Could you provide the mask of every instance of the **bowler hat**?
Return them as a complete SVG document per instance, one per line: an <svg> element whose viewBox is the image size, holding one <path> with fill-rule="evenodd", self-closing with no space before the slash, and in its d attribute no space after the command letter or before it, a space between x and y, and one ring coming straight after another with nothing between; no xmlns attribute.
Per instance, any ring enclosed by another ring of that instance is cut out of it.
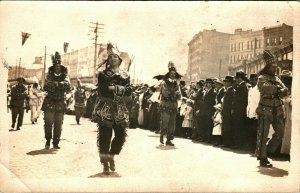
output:
<svg viewBox="0 0 300 193"><path fill-rule="evenodd" d="M250 79L253 79L258 78L258 75L256 74L251 74L250 77Z"/></svg>
<svg viewBox="0 0 300 193"><path fill-rule="evenodd" d="M205 83L213 83L213 80L211 78L207 78L205 81Z"/></svg>
<svg viewBox="0 0 300 193"><path fill-rule="evenodd" d="M235 77L238 78L244 79L246 76L246 74L242 71L237 71Z"/></svg>
<svg viewBox="0 0 300 193"><path fill-rule="evenodd" d="M230 76L226 76L224 80L224 82L232 82L230 83L234 82L234 77Z"/></svg>
<svg viewBox="0 0 300 193"><path fill-rule="evenodd" d="M27 81L22 77L18 77L17 80L17 82L23 82L23 83Z"/></svg>

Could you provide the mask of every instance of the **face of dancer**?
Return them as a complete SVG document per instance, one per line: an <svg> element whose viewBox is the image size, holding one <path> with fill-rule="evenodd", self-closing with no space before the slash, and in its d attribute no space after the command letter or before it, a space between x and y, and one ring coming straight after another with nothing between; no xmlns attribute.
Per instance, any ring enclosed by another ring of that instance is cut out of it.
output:
<svg viewBox="0 0 300 193"><path fill-rule="evenodd" d="M277 68L277 66L275 65L271 65L268 69L268 73L271 75L275 76Z"/></svg>
<svg viewBox="0 0 300 193"><path fill-rule="evenodd" d="M174 80L176 77L176 72L174 71L170 71L170 76L169 74L170 79Z"/></svg>
<svg viewBox="0 0 300 193"><path fill-rule="evenodd" d="M57 74L59 74L61 71L61 66L60 65L56 65L54 68L54 72Z"/></svg>
<svg viewBox="0 0 300 193"><path fill-rule="evenodd" d="M115 54L111 54L113 55L110 55L110 66L111 68L115 68L119 66L121 61L120 60L119 56Z"/></svg>

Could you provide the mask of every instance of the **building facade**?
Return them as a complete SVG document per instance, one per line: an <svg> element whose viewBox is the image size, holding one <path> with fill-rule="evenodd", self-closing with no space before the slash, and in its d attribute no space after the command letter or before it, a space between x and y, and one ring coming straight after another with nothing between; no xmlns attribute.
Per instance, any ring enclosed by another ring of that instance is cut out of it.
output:
<svg viewBox="0 0 300 193"><path fill-rule="evenodd" d="M192 40L188 44L189 49L188 52L188 66L186 76L185 78L192 82L197 81L200 79L223 76L227 74L228 68L228 54L229 50L228 45L230 34L219 32L215 30L204 30L195 35Z"/></svg>
<svg viewBox="0 0 300 193"><path fill-rule="evenodd" d="M236 29L234 33L230 36L229 45L229 68L234 68L238 66L242 65L247 61L249 61L257 56L263 52L264 48L264 41L263 32L262 30L256 31L248 30L244 31L241 29Z"/></svg>
<svg viewBox="0 0 300 193"><path fill-rule="evenodd" d="M80 79L82 83L93 83L93 77L94 73L98 74L99 71L104 69L106 65L98 66L101 64L106 60L107 56L107 44L98 44L97 48L96 67L94 69L95 60L94 55L95 57L95 46L90 46L86 47L76 50L74 50L68 53L62 55L62 62L68 69L71 82L72 85L77 86L77 79ZM130 62L129 54L126 52L121 52L120 57L121 57L123 61L122 65L124 69L127 69Z"/></svg>
<svg viewBox="0 0 300 193"><path fill-rule="evenodd" d="M242 70L249 75L253 73L258 73L265 65L265 64L262 58L262 54L264 50L269 50L275 54L277 58L278 66L278 74L280 74L282 70L287 70L292 71L293 51L293 27L283 23L283 24L277 26L269 27L265 27L261 30L256 32L257 35L262 33L262 39L255 39L258 40L263 40L261 41L254 41L255 53L253 49L254 57L252 54L249 59L248 57L241 61L242 62L237 62L230 66L229 71L230 75L234 75L236 71ZM236 52L230 52L232 56Z"/></svg>

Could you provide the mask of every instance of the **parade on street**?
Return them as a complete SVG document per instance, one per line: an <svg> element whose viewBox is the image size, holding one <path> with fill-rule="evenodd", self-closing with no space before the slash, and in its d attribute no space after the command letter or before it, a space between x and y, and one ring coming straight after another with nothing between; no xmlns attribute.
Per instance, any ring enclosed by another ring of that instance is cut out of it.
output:
<svg viewBox="0 0 300 193"><path fill-rule="evenodd" d="M299 22L296 18L300 5L296 2L175 2L56 2L5 2L0 2L0 29L1 84L0 149L0 192L286 192L299 191L300 166L298 116L298 68L299 49L295 40L299 39Z"/></svg>

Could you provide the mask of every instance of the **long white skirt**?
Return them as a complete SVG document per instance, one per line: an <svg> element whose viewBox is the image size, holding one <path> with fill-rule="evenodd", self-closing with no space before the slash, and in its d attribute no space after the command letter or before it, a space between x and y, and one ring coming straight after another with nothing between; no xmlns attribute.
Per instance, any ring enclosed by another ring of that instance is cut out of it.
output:
<svg viewBox="0 0 300 193"><path fill-rule="evenodd" d="M144 116L143 113L143 109L139 109L138 116L138 123L139 125L143 125Z"/></svg>

